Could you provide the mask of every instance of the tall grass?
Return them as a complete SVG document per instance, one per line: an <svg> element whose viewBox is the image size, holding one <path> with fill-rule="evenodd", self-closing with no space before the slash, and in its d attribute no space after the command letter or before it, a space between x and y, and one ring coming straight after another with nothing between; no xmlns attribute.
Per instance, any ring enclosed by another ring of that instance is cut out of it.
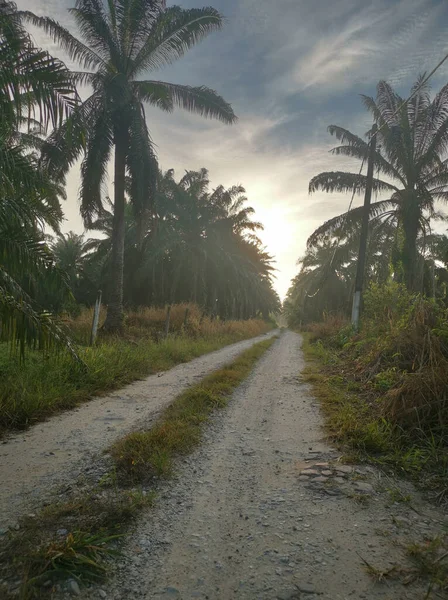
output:
<svg viewBox="0 0 448 600"><path fill-rule="evenodd" d="M169 335L176 335L182 334L192 338L199 338L223 335L230 335L242 339L256 335L265 330L265 323L259 319L254 319L243 321L214 319L204 313L199 306L190 303L173 305L170 312ZM129 340L152 339L158 342L164 335L167 312L166 308L144 307L137 310L128 312L125 318L124 337ZM65 323L73 337L81 344L89 344L93 315L93 309L84 309L77 318L65 318ZM100 329L106 318L106 310L102 308L99 321Z"/></svg>
<svg viewBox="0 0 448 600"><path fill-rule="evenodd" d="M317 362L308 377L324 404L330 429L334 437L365 457L394 467L439 490L440 498L448 496L448 316L446 308L432 300L407 292L404 286L394 283L384 286L372 286L365 297L365 308L360 331L354 334L349 325L335 321L309 326L309 343L305 348L308 356Z"/></svg>
<svg viewBox="0 0 448 600"><path fill-rule="evenodd" d="M137 379L169 368L232 343L253 337L269 330L272 326L261 320L239 321L212 321L208 318L202 318L199 309L193 306L189 307L189 319L185 327L184 323L186 306L172 307L172 333L165 339L155 334L165 322L165 310L148 309L128 314L124 335L120 337L100 337L96 347L79 346L79 355L86 365L76 364L67 353L47 354L29 351L23 364L10 354L10 348L5 344L0 346L0 432L12 428L23 428L50 415L55 412L71 408L97 394L118 388ZM79 341L90 337L91 311L84 311L78 319L67 320L67 325Z"/></svg>

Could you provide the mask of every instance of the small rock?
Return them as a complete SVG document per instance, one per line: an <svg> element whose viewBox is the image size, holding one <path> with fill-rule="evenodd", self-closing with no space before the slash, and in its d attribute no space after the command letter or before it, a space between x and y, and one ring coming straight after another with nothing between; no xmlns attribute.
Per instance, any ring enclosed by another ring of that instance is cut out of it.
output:
<svg viewBox="0 0 448 600"><path fill-rule="evenodd" d="M348 465L339 465L335 467L337 471L341 473L348 474L352 473L353 469L354 468Z"/></svg>
<svg viewBox="0 0 448 600"><path fill-rule="evenodd" d="M301 475L312 476L318 476L320 475L320 471L312 469L306 469L301 472Z"/></svg>
<svg viewBox="0 0 448 600"><path fill-rule="evenodd" d="M323 470L322 472L322 476L323 475L328 477L332 475L332 471L328 470Z"/></svg>
<svg viewBox="0 0 448 600"><path fill-rule="evenodd" d="M342 484L346 483L345 479L342 477L335 477L333 480L334 482L338 484Z"/></svg>
<svg viewBox="0 0 448 600"><path fill-rule="evenodd" d="M56 533L57 533L58 536L67 536L68 534L68 530L66 529L60 528L62 529L58 529Z"/></svg>
<svg viewBox="0 0 448 600"><path fill-rule="evenodd" d="M305 584L297 584L297 589L298 587L299 591L305 594L314 594L315 592L315 588L310 584L303 583Z"/></svg>
<svg viewBox="0 0 448 600"><path fill-rule="evenodd" d="M411 526L410 520L404 517L398 516L393 518L395 519L394 520L397 525L403 527L407 527Z"/></svg>
<svg viewBox="0 0 448 600"><path fill-rule="evenodd" d="M320 476L313 479L313 482L320 483L324 483L328 481L328 478L326 477Z"/></svg>
<svg viewBox="0 0 448 600"><path fill-rule="evenodd" d="M372 485L368 483L359 481L355 483L357 490L362 492L369 493L374 493L374 489Z"/></svg>
<svg viewBox="0 0 448 600"><path fill-rule="evenodd" d="M103 599L107 598L107 594L104 590L100 589L98 591L98 595Z"/></svg>
<svg viewBox="0 0 448 600"><path fill-rule="evenodd" d="M69 580L67 586L68 590L72 595L76 596L80 596L81 594L80 589L78 583L74 580Z"/></svg>
<svg viewBox="0 0 448 600"><path fill-rule="evenodd" d="M172 596L180 594L180 592L177 588L169 586L170 587L165 588L165 593Z"/></svg>

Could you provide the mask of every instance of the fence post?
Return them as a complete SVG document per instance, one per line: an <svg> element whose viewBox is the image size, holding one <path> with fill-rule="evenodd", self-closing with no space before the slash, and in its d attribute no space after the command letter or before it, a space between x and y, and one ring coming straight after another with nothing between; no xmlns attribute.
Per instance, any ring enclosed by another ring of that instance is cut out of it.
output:
<svg viewBox="0 0 448 600"><path fill-rule="evenodd" d="M95 343L97 335L99 321L101 305L102 296L102 292L100 289L98 292L96 301L94 307L93 319L92 326L90 344L92 347Z"/></svg>
<svg viewBox="0 0 448 600"><path fill-rule="evenodd" d="M168 337L170 322L171 305L168 305L167 310L165 325L165 338L167 338Z"/></svg>

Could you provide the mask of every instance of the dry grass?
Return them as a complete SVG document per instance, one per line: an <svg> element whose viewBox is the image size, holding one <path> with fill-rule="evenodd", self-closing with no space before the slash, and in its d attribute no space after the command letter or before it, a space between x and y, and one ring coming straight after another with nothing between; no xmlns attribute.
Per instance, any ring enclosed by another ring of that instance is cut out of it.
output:
<svg viewBox="0 0 448 600"><path fill-rule="evenodd" d="M314 341L325 340L329 340L340 334L338 333L350 324L346 316L338 314L334 315L327 315L323 321L318 323L314 322L307 325L304 330L310 333L310 338Z"/></svg>
<svg viewBox="0 0 448 600"><path fill-rule="evenodd" d="M321 335L317 340L313 333L309 334L305 350L310 360L314 361L308 377L324 407L331 436L357 457L389 466L409 475L419 484L430 490L440 502L448 499L448 324L446 309L427 299L410 295L401 287L394 284L383 293L382 288L375 288L367 296L361 331L355 335L345 327L336 332L324 325L323 330L329 333L328 337Z"/></svg>
<svg viewBox="0 0 448 600"><path fill-rule="evenodd" d="M190 303L172 305L170 313L169 335L174 336L184 335L194 339L220 336L220 335L243 339L255 336L267 330L267 325L262 319L254 319L243 321L213 319L204 313L199 306ZM158 342L164 337L167 308L144 307L137 310L126 313L123 335L125 339L134 340L151 339ZM93 315L93 309L84 309L78 317L72 319L68 317L64 320L66 326L78 342L82 344L89 344ZM101 329L106 317L106 308L101 309L99 324ZM100 340L102 335L100 331Z"/></svg>

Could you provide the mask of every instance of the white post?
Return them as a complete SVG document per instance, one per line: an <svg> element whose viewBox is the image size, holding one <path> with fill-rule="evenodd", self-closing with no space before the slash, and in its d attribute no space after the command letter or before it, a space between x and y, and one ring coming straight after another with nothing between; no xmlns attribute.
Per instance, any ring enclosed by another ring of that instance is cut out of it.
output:
<svg viewBox="0 0 448 600"><path fill-rule="evenodd" d="M354 293L353 299L352 312L352 317L351 321L353 326L355 330L357 330L359 325L360 310L361 302L361 291L359 290Z"/></svg>
<svg viewBox="0 0 448 600"><path fill-rule="evenodd" d="M98 328L100 314L102 295L102 291L99 289L98 293L96 302L95 302L93 318L91 336L90 345L92 346L95 344Z"/></svg>

